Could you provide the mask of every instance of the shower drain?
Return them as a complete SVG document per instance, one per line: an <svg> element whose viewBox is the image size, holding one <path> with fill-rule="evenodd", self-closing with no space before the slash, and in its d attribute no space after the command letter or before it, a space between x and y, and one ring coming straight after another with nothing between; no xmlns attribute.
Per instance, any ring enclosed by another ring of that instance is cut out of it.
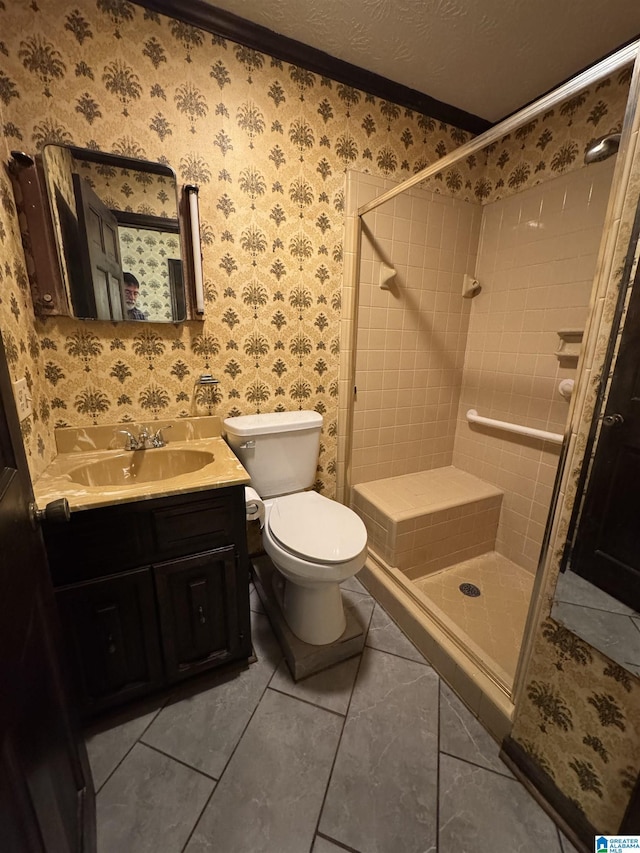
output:
<svg viewBox="0 0 640 853"><path fill-rule="evenodd" d="M465 595L471 597L477 597L481 595L481 591L479 587L471 583L462 583L459 587L460 591Z"/></svg>

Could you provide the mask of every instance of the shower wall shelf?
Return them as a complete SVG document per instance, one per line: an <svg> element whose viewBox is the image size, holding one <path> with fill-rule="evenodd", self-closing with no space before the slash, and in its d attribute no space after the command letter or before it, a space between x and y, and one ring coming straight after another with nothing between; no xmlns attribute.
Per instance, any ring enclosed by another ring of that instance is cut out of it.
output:
<svg viewBox="0 0 640 853"><path fill-rule="evenodd" d="M468 274L464 274L463 281L462 294L463 298L473 298L481 292L482 288L478 280Z"/></svg>
<svg viewBox="0 0 640 853"><path fill-rule="evenodd" d="M469 409L466 414L467 420L470 423L489 427L529 437L536 438L555 444L561 444L564 438L562 434L554 433L513 423L480 416L475 409Z"/></svg>
<svg viewBox="0 0 640 853"><path fill-rule="evenodd" d="M379 285L382 290L391 290L391 285L395 282L396 270L393 266L389 265L382 261L380 268L380 276Z"/></svg>
<svg viewBox="0 0 640 853"><path fill-rule="evenodd" d="M555 354L561 364L566 367L576 367L581 348L583 333L583 329L567 329L558 331L558 335L560 340Z"/></svg>

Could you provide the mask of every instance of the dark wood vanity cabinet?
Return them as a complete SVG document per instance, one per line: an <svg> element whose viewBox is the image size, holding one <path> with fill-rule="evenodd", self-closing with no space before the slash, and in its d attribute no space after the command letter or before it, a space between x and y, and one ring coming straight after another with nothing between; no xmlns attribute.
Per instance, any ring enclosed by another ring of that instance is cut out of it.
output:
<svg viewBox="0 0 640 853"><path fill-rule="evenodd" d="M233 487L74 512L68 524L44 524L44 534L65 638L82 710L87 716L233 660L247 659L251 652L248 587L248 566L243 486Z"/></svg>
<svg viewBox="0 0 640 853"><path fill-rule="evenodd" d="M146 568L112 577L76 584L57 590L56 597L65 635L66 643L73 665L78 691L87 710L96 711L144 694L163 685L163 668L158 637L155 597L151 572Z"/></svg>
<svg viewBox="0 0 640 853"><path fill-rule="evenodd" d="M160 626L167 681L177 681L202 670L233 659L244 641L244 635L238 624L238 612L235 547L228 547L160 564L153 567L158 599Z"/></svg>

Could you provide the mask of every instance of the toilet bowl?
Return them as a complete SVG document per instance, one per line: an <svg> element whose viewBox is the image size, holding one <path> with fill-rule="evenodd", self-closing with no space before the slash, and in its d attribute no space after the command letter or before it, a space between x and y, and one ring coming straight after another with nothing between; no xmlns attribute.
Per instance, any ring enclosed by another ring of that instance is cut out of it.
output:
<svg viewBox="0 0 640 853"><path fill-rule="evenodd" d="M367 550L367 535L364 523L352 510L309 489L315 478L323 416L314 411L298 411L231 417L224 420L227 441L251 476L251 484L265 502L265 520L262 539L265 550L283 579L275 590L288 626L298 638L311 645L324 645L336 641L345 630L346 622L339 584L354 575L364 566Z"/></svg>
<svg viewBox="0 0 640 853"><path fill-rule="evenodd" d="M323 645L336 641L345 630L346 620L339 584L356 574L364 565L367 551L367 538L366 529L360 518L349 509L314 492L303 492L265 501L266 514L262 540L265 550L286 582L275 589L288 625L298 638L311 645Z"/></svg>

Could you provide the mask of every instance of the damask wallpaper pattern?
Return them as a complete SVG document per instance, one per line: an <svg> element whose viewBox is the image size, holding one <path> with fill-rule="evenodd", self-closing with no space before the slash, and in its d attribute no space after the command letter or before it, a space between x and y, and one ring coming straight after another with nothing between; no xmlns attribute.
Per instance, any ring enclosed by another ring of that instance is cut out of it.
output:
<svg viewBox="0 0 640 853"><path fill-rule="evenodd" d="M572 97L559 106L526 123L499 142L485 149L486 164L481 177L474 185L474 196L486 203L506 197L536 184L544 182L573 169L582 168L585 149L590 142L603 135L621 131L633 68L628 66L614 75L602 80Z"/></svg>
<svg viewBox="0 0 640 853"><path fill-rule="evenodd" d="M637 779L640 766L640 681L627 670L607 658L563 626L550 619L544 619L537 633L523 700L517 710L513 736L567 797L575 803L599 833L614 834L618 829Z"/></svg>
<svg viewBox="0 0 640 853"><path fill-rule="evenodd" d="M344 169L357 164L385 173L410 172L466 139L466 134L334 82L118 0L74 3L66 8L47 0L41 4L1 6L0 21L5 46L0 57L0 97L7 145L33 151L48 142L64 142L171 163L181 182L199 183L207 310L205 323L166 328L117 326L50 318L33 336L43 362L36 394L47 400L51 423L92 423L215 412L222 415L310 406L326 416L318 487L333 493L338 343L341 285ZM39 422L32 424L36 470L47 460L45 432ZM19 354L27 325L8 311L7 333ZM201 372L213 372L221 381L217 389L196 392L194 381Z"/></svg>
<svg viewBox="0 0 640 853"><path fill-rule="evenodd" d="M88 161L79 161L78 172L88 183L109 209L145 215L176 219L178 215L178 202L176 182L169 176L157 175L144 170L138 171L92 163Z"/></svg>
<svg viewBox="0 0 640 853"><path fill-rule="evenodd" d="M317 487L334 493L338 333L341 297L344 170L349 167L402 178L467 141L467 133L209 34L121 0L86 0L66 6L46 0L38 4L1 4L0 103L7 146L36 150L48 142L67 143L170 163L177 170L179 182L199 183L207 310L205 324L156 329L50 319L33 335L31 348L44 362L34 374L35 392L53 424L120 421L215 412L224 415L282 408L313 407L326 417ZM518 157L501 153L514 141L504 140L495 176L486 177L483 158L469 158L465 164L432 181L435 190L484 202L525 185L505 165L512 162L529 183L554 170L575 167L579 157L553 159L554 138L573 134L573 148L582 149L594 132L588 118L594 111L593 92L567 116L549 114L536 130L548 140L549 166L545 173L537 155L528 170L521 165L523 140L517 139ZM35 470L48 460L46 430L40 420L25 427ZM11 353L25 349L25 326L10 309L7 318ZM598 98L613 117L624 94L625 82L615 81ZM221 380L217 390L197 393L193 383L199 373L212 371Z"/></svg>
<svg viewBox="0 0 640 853"><path fill-rule="evenodd" d="M40 150L46 142L61 142L170 163L181 182L199 183L207 309L205 322L168 326L82 322L63 318L34 322L14 197L5 173L0 176L0 323L13 377L26 376L33 394L34 415L22 423L33 474L46 466L54 452L53 427L214 412L220 415L312 407L326 416L317 486L330 496L334 493L339 331L343 253L344 169L353 168L402 179L466 141L466 133L351 88L119 0L0 2L0 153L7 163L10 149ZM551 622L541 625L517 731L518 739L603 831L615 828L628 797L640 729L637 681L614 669L592 649L581 650ZM623 72L517 132L483 156L471 158L432 181L430 189L484 203L579 165L589 140L621 125L630 74ZM204 371L221 379L216 389L196 389L195 379Z"/></svg>

